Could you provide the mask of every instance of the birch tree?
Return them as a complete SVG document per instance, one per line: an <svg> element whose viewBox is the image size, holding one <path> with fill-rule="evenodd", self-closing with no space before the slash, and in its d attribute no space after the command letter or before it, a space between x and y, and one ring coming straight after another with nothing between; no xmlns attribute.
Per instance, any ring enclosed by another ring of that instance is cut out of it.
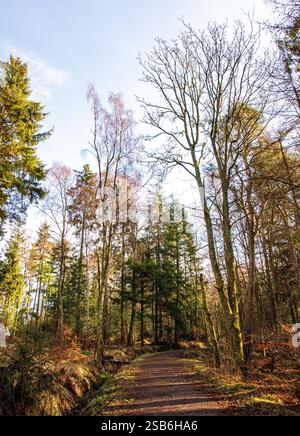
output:
<svg viewBox="0 0 300 436"><path fill-rule="evenodd" d="M59 164L55 164L49 172L47 190L48 188L48 194L41 210L48 218L51 224L52 235L59 248L59 264L57 292L57 337L60 344L62 344L63 338L64 312L63 305L63 300L65 285L67 239L71 229L71 225L69 217L69 210L71 202L71 198L69 194L73 184L73 174L71 169Z"/></svg>
<svg viewBox="0 0 300 436"><path fill-rule="evenodd" d="M103 347L109 340L109 281L112 264L111 259L114 239L120 220L119 178L126 174L134 159L137 140L134 134L135 123L132 112L127 110L120 95L111 94L108 101L109 109L103 108L95 88L92 84L88 91L88 99L91 104L93 119L92 140L89 145L89 151L96 160L98 172L98 187L97 192L99 204L100 218L99 230L98 271L99 276L97 336L96 354L98 362L101 363L103 352Z"/></svg>

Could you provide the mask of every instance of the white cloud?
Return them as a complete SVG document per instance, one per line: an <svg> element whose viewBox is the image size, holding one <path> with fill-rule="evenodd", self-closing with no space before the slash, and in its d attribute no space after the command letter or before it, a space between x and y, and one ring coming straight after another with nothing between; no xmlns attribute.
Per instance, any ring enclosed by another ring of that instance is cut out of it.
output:
<svg viewBox="0 0 300 436"><path fill-rule="evenodd" d="M21 59L28 64L34 97L51 100L52 96L52 93L55 88L66 88L71 86L70 78L68 72L61 69L48 63L35 53L31 52L25 52L9 44L4 44L2 47L6 56L12 55Z"/></svg>
<svg viewBox="0 0 300 436"><path fill-rule="evenodd" d="M45 81L58 87L65 87L70 85L70 82L68 73L62 70L48 64L41 60L37 58L29 58L28 63L34 65L34 66L40 73Z"/></svg>

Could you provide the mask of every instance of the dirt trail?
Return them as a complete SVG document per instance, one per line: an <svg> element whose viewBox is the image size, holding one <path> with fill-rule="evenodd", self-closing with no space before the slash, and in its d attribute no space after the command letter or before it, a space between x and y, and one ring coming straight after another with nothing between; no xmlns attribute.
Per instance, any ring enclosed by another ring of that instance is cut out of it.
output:
<svg viewBox="0 0 300 436"><path fill-rule="evenodd" d="M210 385L193 377L195 363L184 359L184 352L180 351L174 351L155 355L148 357L141 361L136 363L134 367L134 375L126 387L122 392L117 402L115 402L105 414L128 416L219 416L226 415L227 404L210 391Z"/></svg>

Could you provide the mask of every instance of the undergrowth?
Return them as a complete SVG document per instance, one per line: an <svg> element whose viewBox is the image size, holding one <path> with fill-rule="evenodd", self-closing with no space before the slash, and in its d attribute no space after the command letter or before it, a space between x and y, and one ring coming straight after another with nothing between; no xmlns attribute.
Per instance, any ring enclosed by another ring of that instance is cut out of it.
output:
<svg viewBox="0 0 300 436"><path fill-rule="evenodd" d="M4 416L60 416L66 414L75 407L78 400L86 391L90 389L95 380L96 369L92 366L90 361L67 335L64 347L57 347L46 339L44 343L45 336L36 335L36 331L31 331L13 343L6 351L2 351L0 355L0 414Z"/></svg>
<svg viewBox="0 0 300 436"><path fill-rule="evenodd" d="M295 392L295 385L293 380L283 379L280 375L272 374L266 374L254 372L247 377L229 374L225 371L220 371L210 367L207 358L198 359L191 359L194 363L194 375L195 379L200 380L209 385L209 389L219 395L224 401L228 402L228 411L229 415L244 416L300 416L300 403Z"/></svg>
<svg viewBox="0 0 300 436"><path fill-rule="evenodd" d="M147 347L143 349L137 348L128 349L128 352L132 360L131 365L124 368L120 371L114 374L103 374L99 388L91 395L89 395L90 399L81 412L81 416L101 416L108 413L111 414L118 411L120 393L126 391L126 385L135 378L136 372L136 366L144 359L150 356L157 351L156 347ZM123 405L131 402L133 400L122 398L121 403Z"/></svg>

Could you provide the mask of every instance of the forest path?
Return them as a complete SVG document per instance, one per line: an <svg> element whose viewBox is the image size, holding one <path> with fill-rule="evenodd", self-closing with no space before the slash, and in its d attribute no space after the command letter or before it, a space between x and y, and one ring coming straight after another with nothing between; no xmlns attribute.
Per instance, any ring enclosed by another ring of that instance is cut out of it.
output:
<svg viewBox="0 0 300 436"><path fill-rule="evenodd" d="M198 380L195 376L195 362L185 359L185 355L184 351L173 351L149 356L138 361L132 366L125 370L127 380L118 398L105 412L106 415L131 416L219 416L226 415L227 404L212 391L209 383Z"/></svg>

